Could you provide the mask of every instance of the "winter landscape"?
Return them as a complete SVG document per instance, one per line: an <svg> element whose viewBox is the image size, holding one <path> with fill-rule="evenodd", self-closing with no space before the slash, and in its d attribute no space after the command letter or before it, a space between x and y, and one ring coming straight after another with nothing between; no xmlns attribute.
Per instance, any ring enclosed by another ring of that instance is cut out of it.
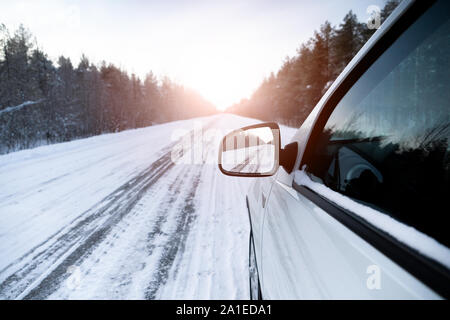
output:
<svg viewBox="0 0 450 320"><path fill-rule="evenodd" d="M219 145L223 136L233 130L266 121L280 123L282 145L286 145L340 73L375 32L363 16L373 1L330 2L325 6L314 2L261 5L259 1L242 5L241 1L192 3L183 1L125 2L109 3L77 1L70 7L65 2L43 1L0 2L0 39L0 300L21 299L249 299L249 222L245 198L254 178L244 179L222 175L217 165ZM380 1L376 11L380 24L387 19L400 1Z"/></svg>

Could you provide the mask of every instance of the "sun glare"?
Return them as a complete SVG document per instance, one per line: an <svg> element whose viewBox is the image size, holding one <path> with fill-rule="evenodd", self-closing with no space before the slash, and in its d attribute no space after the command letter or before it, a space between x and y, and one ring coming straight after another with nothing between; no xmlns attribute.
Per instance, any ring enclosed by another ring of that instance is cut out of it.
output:
<svg viewBox="0 0 450 320"><path fill-rule="evenodd" d="M230 61L222 61L218 65L211 61L205 60L192 64L194 70L186 72L183 83L196 90L206 99L215 105L218 110L223 111L228 107L242 98L248 96L254 84L251 80L239 73L246 66L238 67Z"/></svg>
<svg viewBox="0 0 450 320"><path fill-rule="evenodd" d="M234 50L235 46L228 47L210 43L209 46L205 45L201 46L192 46L185 50L182 57L178 57L177 65L173 68L177 70L177 80L189 87L195 89L206 99L215 105L218 110L223 111L234 103L239 102L242 98L249 97L259 84L263 75L257 62L249 53L246 57L245 52Z"/></svg>

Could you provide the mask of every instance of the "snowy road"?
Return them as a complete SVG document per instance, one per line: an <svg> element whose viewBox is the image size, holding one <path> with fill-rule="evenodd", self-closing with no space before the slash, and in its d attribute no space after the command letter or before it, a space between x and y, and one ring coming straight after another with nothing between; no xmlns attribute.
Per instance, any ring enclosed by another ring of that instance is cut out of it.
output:
<svg viewBox="0 0 450 320"><path fill-rule="evenodd" d="M252 180L222 176L216 165L217 149L221 135L233 129L258 122L255 120L229 115L221 115L206 118L187 120L32 149L0 156L0 299L248 299L248 238L249 226L245 203L245 195ZM202 136L202 146L192 145L193 149L200 148L201 159L193 164L172 162L174 146L182 140L193 136L201 123L203 132L216 133ZM282 127L282 140L286 142L295 130ZM174 132L186 132L176 138Z"/></svg>

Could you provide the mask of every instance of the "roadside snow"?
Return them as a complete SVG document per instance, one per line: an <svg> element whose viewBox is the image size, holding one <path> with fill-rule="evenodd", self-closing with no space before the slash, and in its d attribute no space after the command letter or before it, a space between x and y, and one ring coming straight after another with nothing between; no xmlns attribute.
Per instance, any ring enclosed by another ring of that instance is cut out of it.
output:
<svg viewBox="0 0 450 320"><path fill-rule="evenodd" d="M297 185L305 186L325 197L337 205L354 213L376 227L392 236L399 241L418 251L422 254L434 260L439 262L450 269L450 249L441 244L432 238L421 232L394 219L389 216L374 209L357 202L334 191L320 183L312 181L304 171L296 171L294 180Z"/></svg>

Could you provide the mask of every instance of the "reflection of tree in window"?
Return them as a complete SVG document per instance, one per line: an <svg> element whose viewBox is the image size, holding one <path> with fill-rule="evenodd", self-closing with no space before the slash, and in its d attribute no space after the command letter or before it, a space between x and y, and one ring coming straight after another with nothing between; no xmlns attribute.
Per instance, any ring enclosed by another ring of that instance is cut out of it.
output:
<svg viewBox="0 0 450 320"><path fill-rule="evenodd" d="M406 31L365 73L338 104L329 119L316 146L316 154L309 166L309 171L331 188L388 214L429 234L449 246L448 226L442 222L445 218L450 192L450 166L449 157L450 145L450 58L450 41L449 2L441 1Z"/></svg>

